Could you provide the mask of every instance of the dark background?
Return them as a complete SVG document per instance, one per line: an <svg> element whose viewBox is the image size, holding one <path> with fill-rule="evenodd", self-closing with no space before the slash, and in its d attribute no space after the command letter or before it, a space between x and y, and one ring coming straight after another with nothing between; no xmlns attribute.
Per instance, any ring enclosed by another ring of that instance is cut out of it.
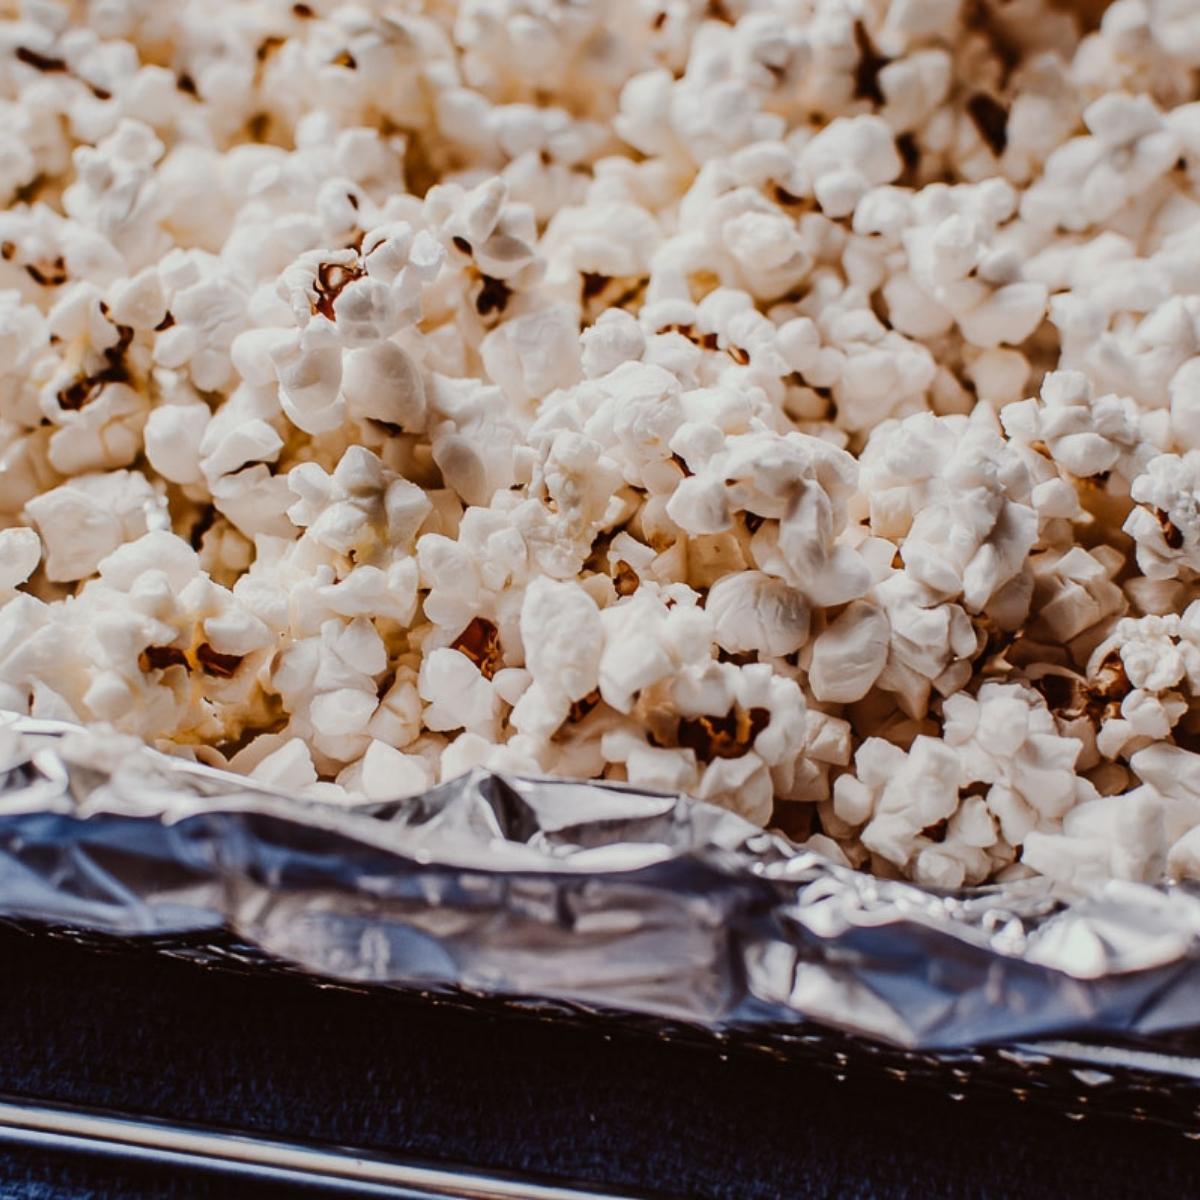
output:
<svg viewBox="0 0 1200 1200"><path fill-rule="evenodd" d="M1050 1107L968 1088L966 1098L851 1064L840 1082L832 1071L753 1050L688 1039L669 1041L602 1022L592 1025L462 1009L403 996L322 988L305 979L219 970L150 953L114 953L0 927L0 1093L262 1132L285 1140L317 1140L382 1149L408 1157L604 1184L632 1192L701 1197L1147 1197L1200 1195L1200 1143L1155 1123L1091 1115L1079 1122ZM68 1197L300 1195L200 1174L166 1176L91 1160L0 1148L0 1196L52 1200Z"/></svg>

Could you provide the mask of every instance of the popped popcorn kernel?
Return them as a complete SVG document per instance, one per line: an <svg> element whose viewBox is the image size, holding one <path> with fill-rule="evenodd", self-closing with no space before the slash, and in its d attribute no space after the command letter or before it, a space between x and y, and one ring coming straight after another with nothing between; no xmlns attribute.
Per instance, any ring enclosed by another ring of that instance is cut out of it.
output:
<svg viewBox="0 0 1200 1200"><path fill-rule="evenodd" d="M957 0L745 5L416 0L399 12L319 4L37 5L0 26L0 698L37 716L99 723L322 802L349 804L413 795L471 768L603 779L691 794L793 835L840 862L950 890L1036 872L1066 887L1200 874L1200 12L1189 4L1114 0L1095 29L1041 0L992 18Z"/></svg>

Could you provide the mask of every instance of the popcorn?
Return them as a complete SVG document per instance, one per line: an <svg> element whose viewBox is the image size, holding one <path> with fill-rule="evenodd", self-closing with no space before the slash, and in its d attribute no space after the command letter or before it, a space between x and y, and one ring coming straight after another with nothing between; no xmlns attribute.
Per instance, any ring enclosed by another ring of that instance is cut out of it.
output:
<svg viewBox="0 0 1200 1200"><path fill-rule="evenodd" d="M785 583L762 572L749 570L724 575L708 591L706 610L714 622L714 639L721 648L731 653L756 653L768 658L783 657L800 649L808 639L810 624L810 608L802 593Z"/></svg>
<svg viewBox="0 0 1200 1200"><path fill-rule="evenodd" d="M1189 451L1185 455L1161 454L1151 459L1144 473L1138 476L1131 485L1131 496L1137 503L1122 528L1135 540L1138 566L1151 579L1172 578L1179 574L1181 569L1195 570L1200 564L1200 514L1197 509L1200 483L1200 453Z"/></svg>
<svg viewBox="0 0 1200 1200"><path fill-rule="evenodd" d="M1200 610L1193 604L1181 615L1174 613L1122 619L1107 638L1095 648L1087 665L1088 699L1102 706L1102 722L1096 737L1097 750L1107 758L1129 757L1150 742L1166 739L1181 720L1187 718L1200 682Z"/></svg>
<svg viewBox="0 0 1200 1200"><path fill-rule="evenodd" d="M865 601L854 601L813 642L809 662L809 685L818 700L846 703L861 699L877 681L888 660L890 625L883 610Z"/></svg>
<svg viewBox="0 0 1200 1200"><path fill-rule="evenodd" d="M870 187L891 182L901 174L902 162L896 149L891 130L882 119L872 116L835 119L805 145L800 156L800 168L812 181L813 192L824 212L831 217L848 217Z"/></svg>
<svg viewBox="0 0 1200 1200"><path fill-rule="evenodd" d="M26 581L37 567L41 558L42 548L37 532L27 527L14 527L0 531L0 589L10 592Z"/></svg>
<svg viewBox="0 0 1200 1200"><path fill-rule="evenodd" d="M141 475L128 471L81 475L29 501L25 510L41 538L45 548L45 568L48 579L58 582L82 580L94 573L101 560L119 546L158 524L163 518L162 500L151 483Z"/></svg>
<svg viewBox="0 0 1200 1200"><path fill-rule="evenodd" d="M33 5L11 25L0 116L0 704L43 717L110 724L168 751L196 754L318 802L349 804L410 796L470 769L560 774L687 793L795 833L836 860L949 890L1037 872L1064 890L1200 874L1200 615L1200 99L1200 22L1185 3L1115 0L1095 31L1032 0L1007 17L999 50L953 0L885 0L873 5L667 5L662 12L464 0L382 16L351 6L295 6L267 20L255 8L219 3L201 20L125 4Z"/></svg>
<svg viewBox="0 0 1200 1200"><path fill-rule="evenodd" d="M165 479L178 484L198 483L204 476L200 461L200 448L212 416L207 404L199 403L162 406L151 411L143 430L144 449L151 466Z"/></svg>
<svg viewBox="0 0 1200 1200"><path fill-rule="evenodd" d="M1176 162L1183 145L1150 98L1111 92L1094 101L1082 114L1090 135L1072 139L1054 151L1046 161L1044 177L1031 186L1022 202L1022 215L1038 225L1053 223L1073 232L1111 218L1125 205L1149 189Z"/></svg>
<svg viewBox="0 0 1200 1200"><path fill-rule="evenodd" d="M401 347L390 341L379 341L371 345L348 353L344 358L342 366L342 395L349 415L360 421L375 420L409 433L418 433L423 430L426 411L425 387L421 374L411 358Z"/></svg>
<svg viewBox="0 0 1200 1200"><path fill-rule="evenodd" d="M499 715L501 702L492 685L468 656L455 649L444 648L432 652L423 659L418 689L426 705L423 715L423 724L431 730L440 731L464 728L475 733L479 728L491 732Z"/></svg>
<svg viewBox="0 0 1200 1200"><path fill-rule="evenodd" d="M981 406L969 417L922 414L879 426L864 451L862 484L872 528L877 535L902 539L900 552L907 574L949 600L961 596L968 612L981 612L1009 584L1019 579L1038 534L1038 514L1031 504L1029 472L997 431L989 410ZM1016 612L1004 614L1005 623L1023 621L1025 604L1015 598Z"/></svg>
<svg viewBox="0 0 1200 1200"><path fill-rule="evenodd" d="M391 545L410 543L432 505L418 487L384 469L377 455L354 445L343 454L332 474L327 475L316 463L301 463L288 474L288 487L298 499L288 510L288 516L295 525L306 528L310 540L338 554L363 556L370 553L376 544L385 540Z"/></svg>
<svg viewBox="0 0 1200 1200"><path fill-rule="evenodd" d="M1154 450L1141 439L1138 407L1132 400L1112 395L1093 397L1090 379L1078 371L1049 372L1041 384L1040 400L1026 400L1004 407L1000 419L1008 436L1026 444L1042 441L1053 460L1071 475L1081 478L1117 473L1127 486L1145 468Z"/></svg>
<svg viewBox="0 0 1200 1200"><path fill-rule="evenodd" d="M1075 774L1074 767L1083 746L1077 739L1061 736L1047 707L1037 694L1021 686L987 682L980 689L976 699L959 692L944 702L946 744L955 748L964 765L964 781L989 784L986 801L1006 841L1013 845L1021 845L1028 830L1060 819L1067 810L1092 794L1092 785Z"/></svg>
<svg viewBox="0 0 1200 1200"><path fill-rule="evenodd" d="M603 623L596 602L578 584L553 581L543 577L533 581L525 591L521 612L521 633L527 668L538 691L550 703L560 698L564 706L580 700L598 687L600 666L604 645Z"/></svg>

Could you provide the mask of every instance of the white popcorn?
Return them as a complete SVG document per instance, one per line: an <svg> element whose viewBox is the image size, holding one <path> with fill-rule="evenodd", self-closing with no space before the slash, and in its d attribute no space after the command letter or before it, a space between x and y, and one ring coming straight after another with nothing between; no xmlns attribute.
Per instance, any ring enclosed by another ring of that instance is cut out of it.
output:
<svg viewBox="0 0 1200 1200"><path fill-rule="evenodd" d="M706 610L714 622L714 640L724 649L733 653L756 652L768 657L782 657L801 648L809 638L810 608L802 593L784 582L757 571L745 571L727 575L717 581L708 592Z"/></svg>
<svg viewBox="0 0 1200 1200"><path fill-rule="evenodd" d="M997 432L988 410L980 407L970 419L956 416L939 418L924 414L879 426L863 454L863 484L873 531L884 537L902 537L900 552L908 575L950 600L960 595L967 610L975 613L987 607L1006 585L1018 580L1038 534L1038 515L1029 502L1029 472ZM1022 610L1012 617L1006 612L1003 620L1020 622L1026 614Z"/></svg>
<svg viewBox="0 0 1200 1200"><path fill-rule="evenodd" d="M251 777L272 786L298 792L317 782L317 774L310 751L301 738L294 737L259 761L249 773Z"/></svg>
<svg viewBox="0 0 1200 1200"><path fill-rule="evenodd" d="M1022 214L1036 224L1056 224L1067 230L1080 230L1114 216L1123 205L1141 195L1175 163L1183 146L1150 98L1112 92L1096 100L1082 114L1091 136L1073 138L1052 153L1045 164L1045 176L1031 186L1022 203Z"/></svg>
<svg viewBox="0 0 1200 1200"><path fill-rule="evenodd" d="M0 704L43 717L110 724L160 747L228 765L272 786L328 804L400 799L471 769L574 775L687 793L791 831L836 860L949 889L1038 872L1068 891L1120 879L1200 878L1200 758L1188 749L1200 719L1200 98L1200 23L1182 0L1115 0L1093 31L1034 0L1003 16L1003 57L957 0L626 8L464 0L382 17L348 6L210 6L201 21L140 3L37 3L0 25L10 45L0 117Z"/></svg>
<svg viewBox="0 0 1200 1200"><path fill-rule="evenodd" d="M1073 546L1064 553L1051 549L1031 557L1035 582L1034 605L1036 612L1034 627L1038 633L1046 632L1053 641L1064 644L1072 642L1125 609L1125 598L1112 577L1123 565L1123 560L1116 556L1098 557L1079 546Z"/></svg>
<svg viewBox="0 0 1200 1200"><path fill-rule="evenodd" d="M580 700L598 686L600 664L604 646L604 635L600 612L594 601L579 585L540 578L531 583L525 593L521 611L521 634L528 669L536 685L549 697L560 696L568 703Z"/></svg>
<svg viewBox="0 0 1200 1200"><path fill-rule="evenodd" d="M422 663L419 686L420 695L427 703L423 716L424 725L431 730L440 731L464 728L473 733L479 729L490 730L499 713L500 701L491 684L465 654L448 647L427 654Z"/></svg>
<svg viewBox="0 0 1200 1200"><path fill-rule="evenodd" d="M870 187L891 182L901 173L902 165L890 128L878 117L863 116L852 118L838 118L809 141L801 153L800 167L813 182L813 191L823 210L831 217L844 217L851 213Z"/></svg>
<svg viewBox="0 0 1200 1200"><path fill-rule="evenodd" d="M209 407L201 403L162 406L153 410L150 414L143 432L145 453L154 469L166 479L179 484L198 483L203 476L200 461L200 447L211 418Z"/></svg>
<svg viewBox="0 0 1200 1200"><path fill-rule="evenodd" d="M906 571L895 571L872 589L871 597L885 612L889 631L886 664L877 679L879 687L894 694L902 710L912 717L925 716L934 687L943 694L954 691L970 673L969 663L978 648L979 638L970 618L960 604L939 602L938 593L914 579Z"/></svg>
<svg viewBox="0 0 1200 1200"><path fill-rule="evenodd" d="M1096 737L1097 750L1107 757L1129 757L1148 743L1165 739L1187 714L1200 687L1200 610L1192 603L1184 613L1127 618L1117 622L1110 636L1095 648L1087 665L1088 687L1104 704L1100 727Z"/></svg>
<svg viewBox="0 0 1200 1200"><path fill-rule="evenodd" d="M847 703L860 699L867 694L882 672L888 660L890 626L885 611L865 601L855 601L846 608L833 623L816 638L812 645L809 667L809 684L817 700Z"/></svg>
<svg viewBox="0 0 1200 1200"><path fill-rule="evenodd" d="M160 500L152 485L143 476L127 471L82 475L31 500L25 510L45 545L45 566L47 577L55 581L83 580L95 571L101 559L125 542L141 534L159 520Z"/></svg>
<svg viewBox="0 0 1200 1200"><path fill-rule="evenodd" d="M1153 788L1141 787L1121 795L1102 796L1081 803L1065 815L1061 834L1035 830L1027 834L1021 861L1049 877L1081 887L1100 885L1111 878L1151 882L1160 878L1166 865L1174 875L1190 876L1186 838L1182 838L1170 847L1170 857L1165 864L1162 826L1162 801Z"/></svg>
<svg viewBox="0 0 1200 1200"><path fill-rule="evenodd" d="M373 740L361 760L361 767L356 784L367 799L375 801L392 800L422 793L433 784L432 774L424 760L415 755L404 754L380 740Z"/></svg>
<svg viewBox="0 0 1200 1200"><path fill-rule="evenodd" d="M27 527L14 527L0 531L0 588L6 592L10 591L26 581L36 568L41 558L42 549L40 539L35 531Z"/></svg>
<svg viewBox="0 0 1200 1200"><path fill-rule="evenodd" d="M908 753L877 739L869 739L859 748L857 788L850 785L853 777L842 776L835 790L835 808L843 819L866 824L863 834L864 846L898 866L905 866L918 848L922 830L952 816L957 808L961 771L959 761L952 749L934 738L917 737Z"/></svg>
<svg viewBox="0 0 1200 1200"><path fill-rule="evenodd" d="M392 545L410 543L432 505L418 487L384 469L377 455L354 445L345 452L330 476L314 463L300 464L288 474L288 488L299 499L286 510L293 524L307 528L308 538L339 554L366 554L385 535Z"/></svg>
<svg viewBox="0 0 1200 1200"><path fill-rule="evenodd" d="M1138 565L1145 575L1153 579L1171 578L1179 574L1181 568L1196 570L1200 564L1200 452L1190 451L1183 455L1161 454L1151 459L1145 471L1132 482L1131 495L1137 503L1125 523L1124 530L1135 540Z"/></svg>
<svg viewBox="0 0 1200 1200"><path fill-rule="evenodd" d="M305 432L315 434L328 432L339 427L344 419L345 403L340 394L342 374L342 351L335 344L307 349L299 337L279 344L271 350L270 355L277 371L280 388L279 401L284 412L292 422Z"/></svg>
<svg viewBox="0 0 1200 1200"><path fill-rule="evenodd" d="M979 782L989 784L986 801L1005 839L1012 845L1021 844L1029 830L1060 820L1066 810L1095 792L1091 785L1075 774L1075 764L1083 745L1076 739L1061 736L1047 707L1037 694L1021 686L990 682L984 684L975 699L962 692L947 698L944 705L946 743L955 749L963 765L964 783Z"/></svg>
<svg viewBox="0 0 1200 1200"><path fill-rule="evenodd" d="M701 471L678 486L667 506L668 515L690 533L711 534L730 527L735 512L743 511L768 521L751 537L751 552L758 567L800 589L811 602L826 605L843 603L862 595L870 584L869 571L853 548L834 541L845 521L845 503L853 489L857 472L852 457L827 442L795 433L782 437L764 432L727 437L724 448L705 462Z"/></svg>
<svg viewBox="0 0 1200 1200"><path fill-rule="evenodd" d="M344 358L342 370L342 392L349 414L359 420L377 420L397 427L406 432L419 432L423 428L426 408L424 382L412 359L395 342L381 341L372 346L352 351Z"/></svg>
<svg viewBox="0 0 1200 1200"><path fill-rule="evenodd" d="M1007 435L1026 444L1043 441L1051 457L1070 474L1081 478L1118 472L1127 484L1144 469L1154 450L1141 439L1138 408L1132 400L1112 395L1093 397L1090 379L1078 371L1050 372L1043 381L1039 400L1028 400L1006 406L1000 416Z"/></svg>

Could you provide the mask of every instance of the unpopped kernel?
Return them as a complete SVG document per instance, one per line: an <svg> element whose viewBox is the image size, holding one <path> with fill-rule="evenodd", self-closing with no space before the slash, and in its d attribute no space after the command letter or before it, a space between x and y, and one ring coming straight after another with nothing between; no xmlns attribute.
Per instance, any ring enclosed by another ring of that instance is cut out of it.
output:
<svg viewBox="0 0 1200 1200"><path fill-rule="evenodd" d="M97 724L296 793L346 805L420 792L473 767L605 779L688 793L728 807L853 866L948 889L1040 873L1069 886L1200 872L1200 7L1170 0L1115 0L1097 26L1037 1L441 0L404 5L33 0L5 7L0 46L0 705L36 716Z"/></svg>

